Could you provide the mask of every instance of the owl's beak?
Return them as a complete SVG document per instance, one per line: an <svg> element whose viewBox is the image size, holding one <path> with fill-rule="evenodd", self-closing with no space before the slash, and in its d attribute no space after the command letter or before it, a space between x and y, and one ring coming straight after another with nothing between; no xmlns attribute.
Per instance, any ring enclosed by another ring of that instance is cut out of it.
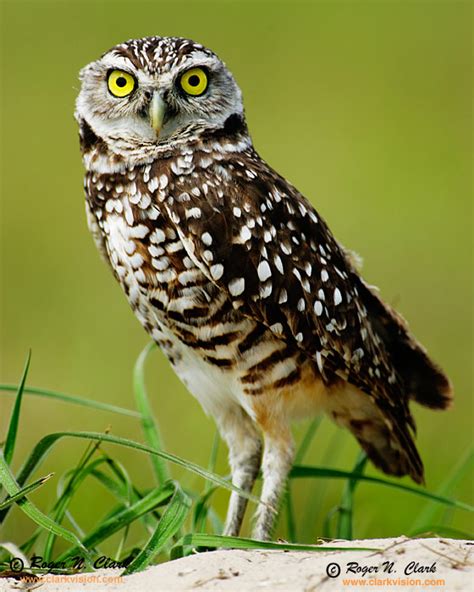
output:
<svg viewBox="0 0 474 592"><path fill-rule="evenodd" d="M158 137L163 125L163 121L166 109L166 104L158 92L154 92L150 105L149 110L150 122Z"/></svg>

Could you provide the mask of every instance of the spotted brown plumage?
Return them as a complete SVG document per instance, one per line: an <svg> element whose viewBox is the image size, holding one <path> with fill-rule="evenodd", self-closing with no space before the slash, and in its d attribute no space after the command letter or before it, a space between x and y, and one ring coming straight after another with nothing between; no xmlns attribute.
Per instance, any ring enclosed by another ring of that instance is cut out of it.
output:
<svg viewBox="0 0 474 592"><path fill-rule="evenodd" d="M423 466L413 440L414 422L408 406L410 398L433 408L447 408L452 394L449 381L407 329L407 324L360 278L353 255L340 246L309 201L259 157L252 144L245 121L240 90L222 62L212 52L186 39L157 37L131 41L114 48L81 71L82 88L76 111L86 172L87 221L100 252L110 264L139 321L162 348L183 382L215 419L228 446L234 484L250 491L260 466L264 436L262 469L264 482L254 537L269 538L273 517L293 457L289 420L323 410L353 433L374 463L386 473L411 476L417 483L423 480ZM232 494L224 532L237 535L243 518L245 500ZM108 79L112 70L120 88L116 90ZM122 89L131 76L130 93L124 97Z"/></svg>

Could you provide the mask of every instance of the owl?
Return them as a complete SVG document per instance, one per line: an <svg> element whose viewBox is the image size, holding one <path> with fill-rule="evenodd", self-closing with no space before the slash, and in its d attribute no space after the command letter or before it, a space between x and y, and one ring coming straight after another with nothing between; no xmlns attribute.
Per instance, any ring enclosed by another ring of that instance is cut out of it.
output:
<svg viewBox="0 0 474 592"><path fill-rule="evenodd" d="M275 517L293 459L291 421L323 412L353 434L376 467L393 476L410 475L415 482L423 483L423 465L413 439L415 424L409 408L410 399L433 409L447 409L452 399L451 383L409 331L406 322L359 275L357 257L336 241L323 218L300 192L274 170L256 153L246 123L241 91L224 63L210 50L189 39L170 37L148 37L119 44L82 69L76 111L85 176L87 222L100 252L110 266L138 320L167 356L176 374L216 422L228 449L233 484L249 493L261 468L263 483L253 529L254 539L270 539ZM223 534L239 535L247 500L232 492Z"/></svg>

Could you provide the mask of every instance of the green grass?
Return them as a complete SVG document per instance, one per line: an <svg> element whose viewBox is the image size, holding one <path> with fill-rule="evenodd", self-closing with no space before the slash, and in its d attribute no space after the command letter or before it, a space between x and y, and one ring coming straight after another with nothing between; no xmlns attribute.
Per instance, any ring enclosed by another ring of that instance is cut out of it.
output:
<svg viewBox="0 0 474 592"><path fill-rule="evenodd" d="M78 397L25 386L31 358L29 354L18 386L0 385L3 396L16 392L10 419L0 455L0 526L8 519L15 520L15 512L22 511L32 521L32 535L25 541L14 540L0 547L0 571L8 570L16 549L25 556L34 553L41 555L46 562L61 562L61 566L51 569L60 573L73 571L73 557L83 557L82 569L93 569L96 558L104 554L103 545L112 541L116 546L113 559L124 562L124 573L129 574L143 569L155 562L181 557L200 549L217 548L305 550L317 552L322 548L312 544L300 544L297 533L298 523L292 497L292 484L297 479L342 480L340 503L327 513L324 534L328 538L352 539L358 534L353 532L353 518L357 510L354 494L356 489L366 484L379 487L382 496L384 487L395 488L424 499L425 504L413 524L413 535L428 533L469 538L470 534L451 528L453 512L473 512L472 506L451 496L454 486L472 470L473 453L469 451L436 493L395 481L363 474L368 459L360 453L352 470L344 471L328 467L304 465L304 457L319 427L320 418L311 423L299 446L282 509L287 517L287 542L261 542L246 538L222 537L222 521L212 505L214 493L220 488L239 492L255 504L260 503L255 495L244 493L231 484L230 480L215 473L219 439L216 432L207 469L164 450L158 422L152 412L145 386L145 362L154 345L149 344L140 355L134 369L133 382L138 412ZM105 433L64 431L46 434L31 450L16 473L11 468L19 433L19 420L25 394L53 398L71 405L80 405L128 416L141 422L145 443ZM94 526L86 532L75 520L73 512L74 502L87 487L89 497L99 487L105 488L110 496L110 505L107 514L94 516ZM34 476L46 456L57 454L59 444L67 438L85 442L83 453L62 475ZM144 490L134 484L125 465L119 459L120 448L133 449L142 460L145 455L151 471ZM202 488L190 490L172 478L172 466L179 466L203 479ZM56 494L50 508L41 511L31 500L40 488L49 487L56 480ZM446 509L442 519L434 524L440 504ZM31 572L46 571L32 567Z"/></svg>

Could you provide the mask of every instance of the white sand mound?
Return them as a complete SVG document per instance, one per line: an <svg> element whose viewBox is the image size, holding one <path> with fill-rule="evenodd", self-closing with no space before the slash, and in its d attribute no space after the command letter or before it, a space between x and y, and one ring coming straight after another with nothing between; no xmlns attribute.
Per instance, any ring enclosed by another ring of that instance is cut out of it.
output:
<svg viewBox="0 0 474 592"><path fill-rule="evenodd" d="M223 550L198 554L171 562L151 567L143 572L120 579L120 570L99 570L90 574L85 573L74 576L49 576L35 583L22 582L11 579L0 579L0 591L37 590L41 592L150 592L214 591L249 592L349 592L362 589L390 591L397 590L412 591L431 590L439 592L467 592L474 589L472 542L452 539L410 539L400 537L395 539L378 539L351 541L334 541L324 545L378 548L379 552L359 551L296 552Z"/></svg>

